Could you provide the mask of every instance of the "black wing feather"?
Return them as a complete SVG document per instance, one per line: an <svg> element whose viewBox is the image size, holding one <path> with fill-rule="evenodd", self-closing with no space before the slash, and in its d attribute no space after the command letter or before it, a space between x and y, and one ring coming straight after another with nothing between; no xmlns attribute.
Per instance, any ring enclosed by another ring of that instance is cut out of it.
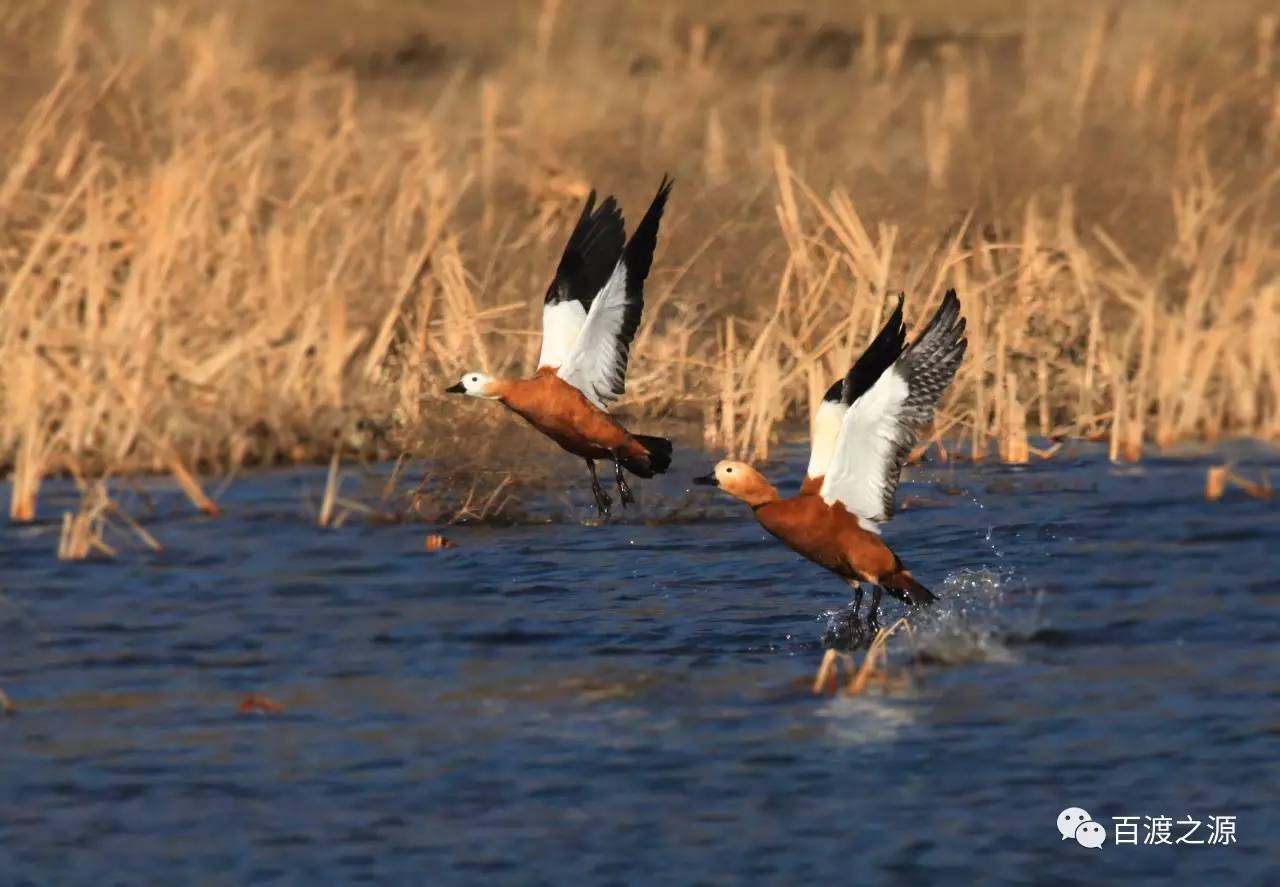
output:
<svg viewBox="0 0 1280 887"><path fill-rule="evenodd" d="M824 396L824 401L849 405L868 391L902 354L905 344L905 327L903 321L903 308L904 296L900 294L896 308L880 331L843 378L837 380L829 387Z"/></svg>
<svg viewBox="0 0 1280 887"><path fill-rule="evenodd" d="M850 405L869 390L875 383L898 359L903 353L906 335L903 319L904 296L900 293L897 305L888 321L845 376L841 398L844 405Z"/></svg>
<svg viewBox="0 0 1280 887"><path fill-rule="evenodd" d="M668 176L664 175L654 199L626 246L624 256L627 274L627 309L620 338L629 345L637 330L642 316L644 285L650 270L657 242L659 226L673 182Z"/></svg>
<svg viewBox="0 0 1280 887"><path fill-rule="evenodd" d="M570 236L553 280L546 293L545 304L574 300L580 302L585 311L589 311L596 296L605 285L617 264L624 248L625 228L622 214L614 197L610 196L595 208L596 191L591 190L578 221Z"/></svg>
<svg viewBox="0 0 1280 887"><path fill-rule="evenodd" d="M660 222L674 181L668 176L664 175L653 201L626 245L623 257L626 269L626 292L623 319L618 335L617 361L611 379L616 381L611 392L615 397L624 394L630 347L642 319L644 288L656 247Z"/></svg>

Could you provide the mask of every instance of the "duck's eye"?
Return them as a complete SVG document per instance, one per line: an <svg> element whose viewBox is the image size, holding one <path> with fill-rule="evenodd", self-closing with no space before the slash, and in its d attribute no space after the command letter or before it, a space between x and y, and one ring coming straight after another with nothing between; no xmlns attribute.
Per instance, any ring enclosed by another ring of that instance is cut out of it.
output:
<svg viewBox="0 0 1280 887"><path fill-rule="evenodd" d="M731 468L726 468L726 473L733 473L733 469L730 467Z"/></svg>

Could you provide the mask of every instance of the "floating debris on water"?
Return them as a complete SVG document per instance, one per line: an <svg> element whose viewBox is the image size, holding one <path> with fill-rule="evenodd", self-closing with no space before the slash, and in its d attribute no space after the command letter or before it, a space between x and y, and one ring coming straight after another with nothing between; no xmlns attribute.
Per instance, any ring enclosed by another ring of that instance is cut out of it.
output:
<svg viewBox="0 0 1280 887"><path fill-rule="evenodd" d="M424 544L425 551L433 552L445 549L456 548L457 544L441 534L429 534L425 537Z"/></svg>
<svg viewBox="0 0 1280 887"><path fill-rule="evenodd" d="M1209 467L1206 476L1204 498L1208 501L1215 502L1222 499L1229 484L1235 486L1251 497L1257 499L1268 500L1274 497L1275 493L1267 477L1260 482L1251 481L1233 472L1228 464Z"/></svg>
<svg viewBox="0 0 1280 887"><path fill-rule="evenodd" d="M284 714L284 707L267 696L255 694L250 694L241 701L237 709L237 714Z"/></svg>

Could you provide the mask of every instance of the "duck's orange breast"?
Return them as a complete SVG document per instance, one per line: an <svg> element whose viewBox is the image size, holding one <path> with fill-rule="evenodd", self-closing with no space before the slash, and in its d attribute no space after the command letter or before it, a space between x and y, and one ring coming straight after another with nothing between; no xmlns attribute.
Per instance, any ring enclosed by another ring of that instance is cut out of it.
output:
<svg viewBox="0 0 1280 887"><path fill-rule="evenodd" d="M540 370L533 378L506 382L499 398L504 404L566 450L584 458L608 458L611 451L621 448L638 447L620 423L588 400L582 393L549 370Z"/></svg>
<svg viewBox="0 0 1280 887"><path fill-rule="evenodd" d="M830 506L817 494L804 494L792 498L775 500L754 510L763 527L798 553L845 578L875 582L900 568L898 558L876 533L868 531L840 503Z"/></svg>

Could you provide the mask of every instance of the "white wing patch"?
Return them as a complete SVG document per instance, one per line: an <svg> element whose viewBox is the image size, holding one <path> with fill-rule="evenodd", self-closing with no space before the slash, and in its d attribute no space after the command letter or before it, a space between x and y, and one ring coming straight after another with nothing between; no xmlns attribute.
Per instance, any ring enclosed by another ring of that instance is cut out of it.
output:
<svg viewBox="0 0 1280 887"><path fill-rule="evenodd" d="M570 299L564 301L549 303L544 306L543 317L543 333L541 350L537 366L557 368L563 365L579 336L587 317L587 312L579 301Z"/></svg>
<svg viewBox="0 0 1280 887"><path fill-rule="evenodd" d="M887 520L889 516L886 502L896 485L896 452L902 432L900 417L909 394L909 385L896 364L881 375L874 385L848 408L845 414L820 494L828 505L840 502L866 526L875 527L870 522Z"/></svg>
<svg viewBox="0 0 1280 887"><path fill-rule="evenodd" d="M597 406L603 409L621 394L624 386L626 348L630 345L620 341L627 309L627 270L624 262L620 261L607 282L594 300L569 354L559 366L557 375L580 391Z"/></svg>
<svg viewBox="0 0 1280 887"><path fill-rule="evenodd" d="M822 477L828 472L835 450L837 440L847 408L837 401L822 400L811 423L811 455L806 474L810 478Z"/></svg>

